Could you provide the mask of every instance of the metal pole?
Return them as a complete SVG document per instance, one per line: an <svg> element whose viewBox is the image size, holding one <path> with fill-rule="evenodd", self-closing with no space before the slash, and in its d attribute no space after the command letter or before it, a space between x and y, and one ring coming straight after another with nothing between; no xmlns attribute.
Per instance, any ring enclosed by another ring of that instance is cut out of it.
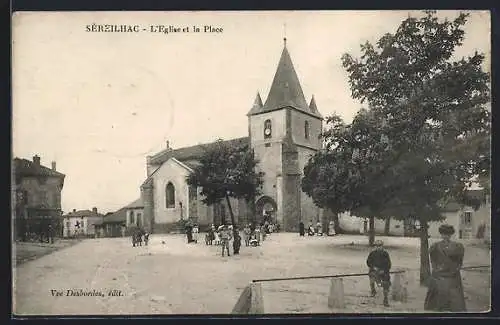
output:
<svg viewBox="0 0 500 325"><path fill-rule="evenodd" d="M312 276L296 277L278 278L266 279L262 279L252 280L252 282L262 282L281 281L295 280L308 279L313 279L334 278L345 277L362 276L366 276L369 274L367 273L353 273L351 274L327 275L321 276ZM390 274L401 273L406 272L401 270L399 271L395 271L389 272Z"/></svg>

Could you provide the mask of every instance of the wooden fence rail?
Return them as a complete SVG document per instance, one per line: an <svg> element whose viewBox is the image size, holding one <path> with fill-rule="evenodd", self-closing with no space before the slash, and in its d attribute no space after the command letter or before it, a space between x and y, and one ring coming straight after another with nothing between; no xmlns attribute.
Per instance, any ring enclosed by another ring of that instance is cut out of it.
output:
<svg viewBox="0 0 500 325"><path fill-rule="evenodd" d="M331 308L345 308L343 278L359 276L368 276L368 273L352 273L348 274L327 275L313 276L288 277L280 278L255 279L244 289L232 311L232 314L264 314L264 306L261 282L289 281L293 280L314 279L322 279L331 278L330 290L328 298L328 306ZM408 297L408 290L407 271L418 271L418 269L406 269L402 270L391 271L390 274L395 274L391 285L392 299L396 301L406 302ZM468 270L482 268L489 268L491 265L481 265L477 266L466 266L461 268L461 270Z"/></svg>

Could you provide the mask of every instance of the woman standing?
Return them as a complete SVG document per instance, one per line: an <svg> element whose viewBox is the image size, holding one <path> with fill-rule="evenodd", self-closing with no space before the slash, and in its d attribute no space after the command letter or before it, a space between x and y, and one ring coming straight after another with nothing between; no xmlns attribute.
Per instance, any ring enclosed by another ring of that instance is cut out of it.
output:
<svg viewBox="0 0 500 325"><path fill-rule="evenodd" d="M438 228L443 240L432 245L429 251L432 268L432 272L427 294L424 305L424 310L456 312L466 311L465 300L460 271L463 262L464 252L464 247L461 243L455 242L450 239L455 231L452 225L443 225Z"/></svg>

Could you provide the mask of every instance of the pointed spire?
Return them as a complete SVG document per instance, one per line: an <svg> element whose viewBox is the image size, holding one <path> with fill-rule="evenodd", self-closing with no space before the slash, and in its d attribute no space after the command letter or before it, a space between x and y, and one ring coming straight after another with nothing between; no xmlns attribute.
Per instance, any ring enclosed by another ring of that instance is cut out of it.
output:
<svg viewBox="0 0 500 325"><path fill-rule="evenodd" d="M313 94L310 102L309 107L312 112L316 112L317 110L317 108L315 98Z"/></svg>
<svg viewBox="0 0 500 325"><path fill-rule="evenodd" d="M322 117L322 116L319 112L317 107L314 95L313 94L310 102L309 107L309 108L311 112L312 113L318 116L318 117Z"/></svg>
<svg viewBox="0 0 500 325"><path fill-rule="evenodd" d="M259 108L259 109L263 107L263 103L260 95L260 92L257 92L257 93L253 106Z"/></svg>
<svg viewBox="0 0 500 325"><path fill-rule="evenodd" d="M285 42L281 56L270 90L263 109L264 111L289 106L305 111L309 111L299 80L293 65L290 55L286 46L286 38L284 38Z"/></svg>
<svg viewBox="0 0 500 325"><path fill-rule="evenodd" d="M261 111L263 106L263 103L260 94L260 92L257 92L256 99L255 97L254 103L251 109L247 114L248 115L252 115Z"/></svg>

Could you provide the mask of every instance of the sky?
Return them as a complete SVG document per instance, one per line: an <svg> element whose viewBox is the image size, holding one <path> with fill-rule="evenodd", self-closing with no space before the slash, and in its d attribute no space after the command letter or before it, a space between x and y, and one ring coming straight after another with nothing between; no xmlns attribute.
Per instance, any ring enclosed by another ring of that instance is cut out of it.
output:
<svg viewBox="0 0 500 325"><path fill-rule="evenodd" d="M58 170L66 175L62 198L63 212L96 207L104 213L116 210L140 197L140 185L146 177L146 157L165 149L167 141L175 148L225 139L247 136L247 114L258 91L265 102L283 47L284 36L307 101L314 95L319 110L324 117L337 112L349 123L362 105L351 97L347 74L341 64L341 57L345 52L359 57L359 46L367 41L376 42L383 34L395 32L400 23L409 16L419 16L422 12L394 11L276 11L266 12L17 12L12 20L13 156L31 160L34 155L40 155L42 164L48 167L56 160ZM471 11L465 30L465 42L454 54L458 58L482 51L487 57L483 68L490 72L490 16L488 11ZM140 33L109 33L87 32L85 27L92 24L140 25ZM151 25L191 29L185 33L151 33ZM458 11L438 11L439 16L453 18L458 15ZM204 32L204 26L222 29L222 32ZM198 26L202 31L193 33L193 26Z"/></svg>

